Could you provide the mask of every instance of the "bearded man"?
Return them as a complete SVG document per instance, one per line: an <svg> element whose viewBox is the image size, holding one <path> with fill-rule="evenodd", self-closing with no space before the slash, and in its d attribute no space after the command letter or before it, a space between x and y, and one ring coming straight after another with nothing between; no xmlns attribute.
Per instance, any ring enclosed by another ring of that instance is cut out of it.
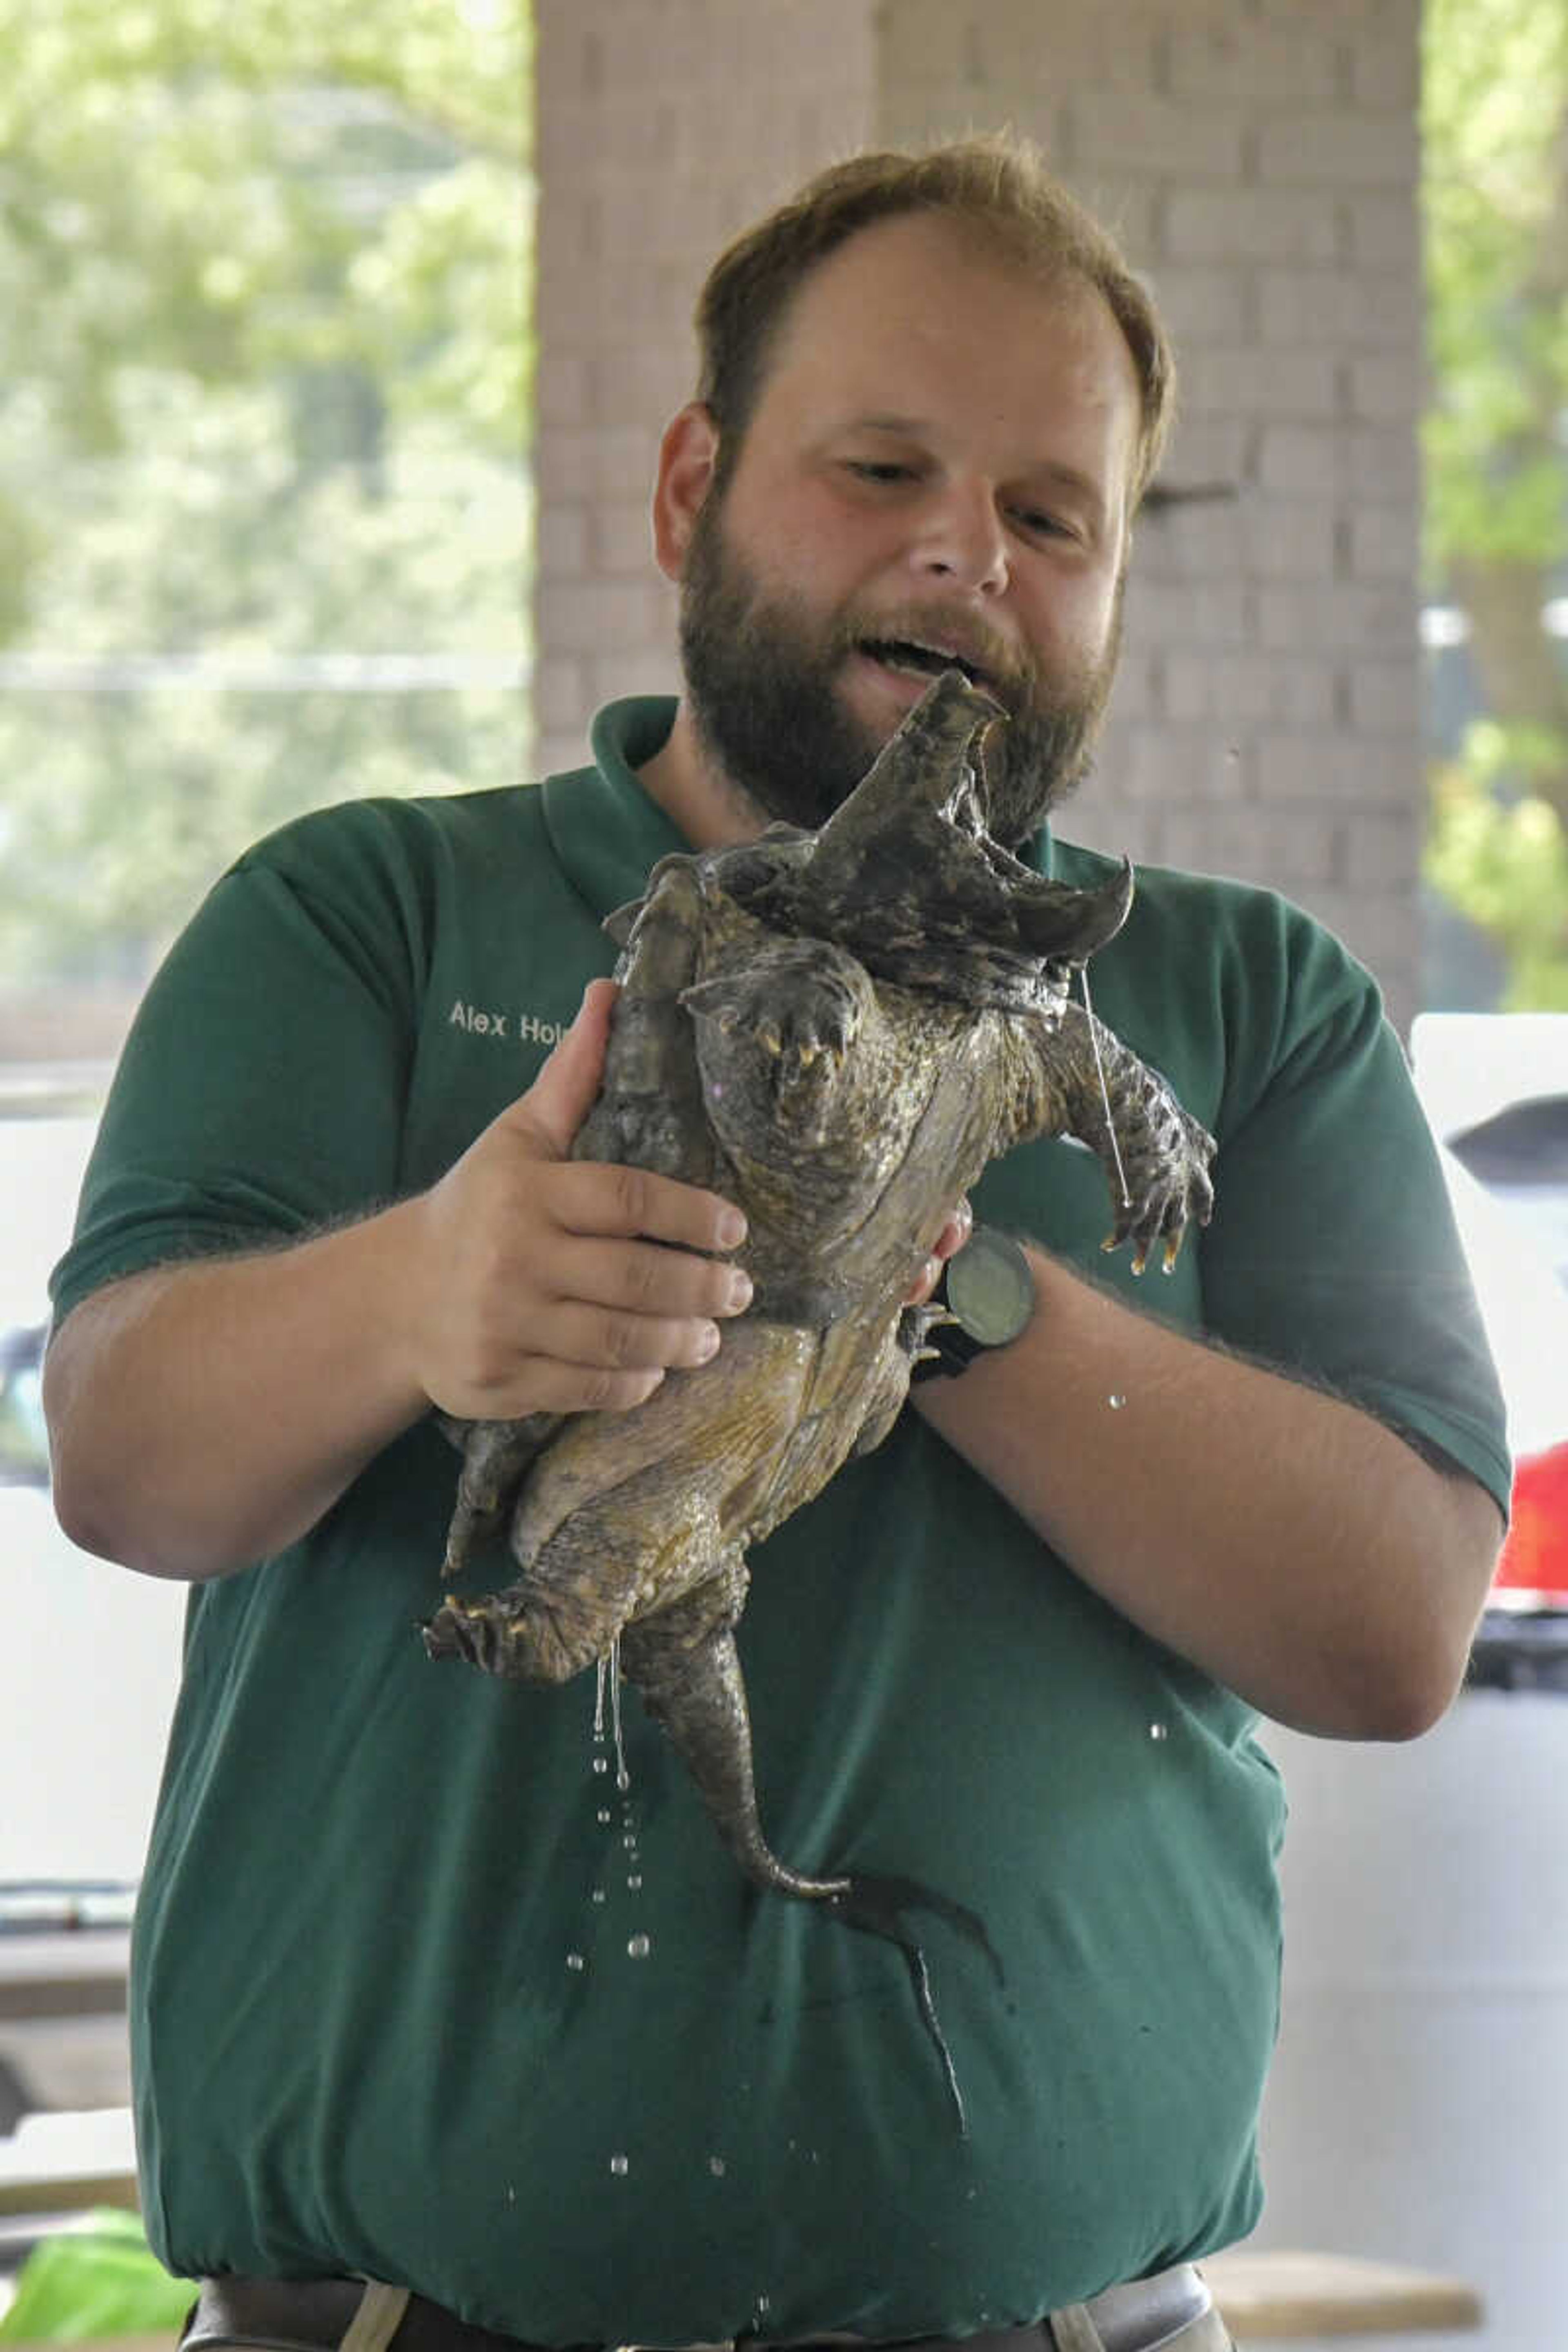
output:
<svg viewBox="0 0 1568 2352"><path fill-rule="evenodd" d="M1019 142L992 140L835 166L720 257L699 305L699 392L664 435L653 499L655 555L681 593L682 694L613 704L595 723L591 765L531 788L321 812L260 844L217 887L151 990L117 1081L56 1296L47 1384L61 1518L93 1550L193 1585L185 1681L136 1926L132 2026L144 2211L164 2261L209 2281L191 2342L393 2343L406 2352L574 2346L973 2342L988 2352L1226 2344L1196 2264L1257 2219L1256 2122L1279 1999L1278 1779L1253 1735L1259 1714L1329 1737L1410 1738L1453 1697L1488 1583L1509 1481L1497 1396L1426 1133L1370 977L1314 922L1263 890L1152 871L1095 972L1099 1009L1218 1139L1215 1222L1153 1299L1101 1261L1099 1171L1058 1141L1010 1153L976 1187L978 1213L1024 1238L1033 1307L1014 1339L917 1390L891 1435L762 1548L743 1633L764 1808L782 1850L817 1864L908 1872L979 1915L1001 1963L931 1930L969 2135L954 2134L895 1951L744 1889L651 1725L626 1724L638 1863L617 1869L577 1687L517 1692L429 1670L408 1630L429 1608L454 1473L431 1409L465 1418L638 1407L669 1372L707 1360L750 1296L735 1205L699 1189L566 1156L595 1091L614 997L601 922L662 856L825 816L942 668L960 666L1010 715L990 781L993 828L1042 870L1087 887L1110 868L1043 823L1086 772L1110 685L1135 514L1166 436L1173 373L1160 321L1112 244Z"/></svg>

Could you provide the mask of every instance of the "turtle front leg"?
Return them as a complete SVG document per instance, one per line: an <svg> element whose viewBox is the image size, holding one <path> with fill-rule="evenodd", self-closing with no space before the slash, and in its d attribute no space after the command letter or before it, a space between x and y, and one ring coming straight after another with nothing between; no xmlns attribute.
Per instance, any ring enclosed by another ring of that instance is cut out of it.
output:
<svg viewBox="0 0 1568 2352"><path fill-rule="evenodd" d="M573 1143L573 1158L640 1166L696 1185L712 1182L717 1164L703 1110L689 1022L679 1004L680 992L699 976L706 912L701 879L692 861L676 856L656 868L651 889L638 911L616 974L621 984L607 1046L601 1090Z"/></svg>
<svg viewBox="0 0 1568 2352"><path fill-rule="evenodd" d="M1132 1243L1134 1272L1141 1273L1156 1244L1162 1244L1164 1271L1172 1271L1188 1224L1207 1224L1215 1203L1209 1166L1216 1148L1212 1135L1184 1110L1170 1086L1091 1013L1070 1004L1063 1010L1059 1029L1041 1033L1036 1049L1047 1079L1041 1099L1055 1096L1058 1113L1051 1131L1067 1133L1088 1144L1100 1160L1112 1194L1113 1223L1105 1248Z"/></svg>

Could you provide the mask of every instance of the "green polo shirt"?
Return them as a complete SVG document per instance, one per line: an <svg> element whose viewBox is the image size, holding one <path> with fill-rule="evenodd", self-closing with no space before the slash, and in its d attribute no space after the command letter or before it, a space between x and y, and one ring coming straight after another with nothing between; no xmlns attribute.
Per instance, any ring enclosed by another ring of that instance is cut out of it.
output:
<svg viewBox="0 0 1568 2352"><path fill-rule="evenodd" d="M415 1629L436 1600L457 1458L429 1422L394 1443L297 1547L192 1591L184 1679L135 1928L132 2020L144 2209L154 2246L175 2271L364 2274L411 2285L470 2319L544 2346L965 2333L1016 2320L1243 2235L1259 2210L1254 2127L1277 2015L1281 1791L1245 1705L1100 1601L917 1416L760 1548L742 1632L764 1824L778 1853L804 1867L912 1874L981 1914L1003 1970L935 1919L925 1949L970 2120L961 2137L899 1953L741 1881L661 1736L628 1699L625 1796L594 1733L593 1676L557 1689L502 1685L426 1657ZM670 705L633 700L601 715L591 768L531 787L411 803L360 802L303 819L261 844L220 881L149 992L116 1081L55 1296L59 1315L114 1275L195 1253L274 1244L431 1182L531 1077L611 950L598 926L678 840L632 774L668 732ZM1335 1384L1507 1496L1500 1408L1426 1133L1368 976L1304 914L1257 889L1146 869L1127 929L1094 962L1095 1007L1219 1137L1215 1221L1164 1281L1100 1256L1108 1202L1098 1162L1063 1140L1022 1148L986 1173L977 1202L1163 1316ZM1100 880L1108 861L1042 837L1038 855L1066 879Z"/></svg>

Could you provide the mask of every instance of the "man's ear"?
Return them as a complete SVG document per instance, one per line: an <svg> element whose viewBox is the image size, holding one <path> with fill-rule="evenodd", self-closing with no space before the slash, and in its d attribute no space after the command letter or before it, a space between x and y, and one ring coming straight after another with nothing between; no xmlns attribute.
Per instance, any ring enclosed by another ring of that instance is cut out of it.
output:
<svg viewBox="0 0 1568 2352"><path fill-rule="evenodd" d="M711 487L719 446L719 429L709 407L695 401L683 407L668 425L661 441L652 503L653 550L661 571L673 581L680 578L696 519Z"/></svg>

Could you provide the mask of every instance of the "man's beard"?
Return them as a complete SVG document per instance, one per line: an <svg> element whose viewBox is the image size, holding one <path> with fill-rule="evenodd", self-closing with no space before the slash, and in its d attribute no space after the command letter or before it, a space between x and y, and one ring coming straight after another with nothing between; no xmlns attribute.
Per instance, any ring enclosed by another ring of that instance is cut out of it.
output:
<svg viewBox="0 0 1568 2352"><path fill-rule="evenodd" d="M1008 712L1008 723L992 731L984 751L989 827L995 838L1014 846L1069 794L1089 770L1121 649L1121 593L1119 585L1108 643L1100 662L1047 678L1036 664L1024 668L967 606L946 609L935 599L895 612L817 618L795 594L769 594L723 536L721 494L714 492L698 516L682 578L679 631L685 681L699 739L723 778L769 817L813 829L824 822L861 780L886 739L854 716L836 691L843 662L859 646L937 636L955 644L984 674L982 682Z"/></svg>

